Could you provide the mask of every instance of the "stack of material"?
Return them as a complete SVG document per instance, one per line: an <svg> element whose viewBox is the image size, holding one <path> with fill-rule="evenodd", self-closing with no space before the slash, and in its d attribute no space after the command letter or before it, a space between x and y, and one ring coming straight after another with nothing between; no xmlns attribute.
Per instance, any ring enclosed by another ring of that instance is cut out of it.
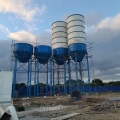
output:
<svg viewBox="0 0 120 120"><path fill-rule="evenodd" d="M107 110L118 110L120 107L120 98L113 98L106 100L106 101L99 104L97 104L91 107L90 110L92 111L96 111L101 112Z"/></svg>

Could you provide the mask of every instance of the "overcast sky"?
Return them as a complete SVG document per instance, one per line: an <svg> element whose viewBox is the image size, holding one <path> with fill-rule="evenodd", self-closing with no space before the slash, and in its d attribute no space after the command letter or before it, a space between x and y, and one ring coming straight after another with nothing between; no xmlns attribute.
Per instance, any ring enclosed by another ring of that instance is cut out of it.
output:
<svg viewBox="0 0 120 120"><path fill-rule="evenodd" d="M90 42L94 42L92 51L94 64L95 77L106 81L109 80L120 80L120 0L65 0L0 0L0 69L6 69L10 68L11 42L12 39L20 41L35 42L36 42L36 38L40 44L51 45L51 25L53 22L62 20L66 20L66 17L72 14L81 14L85 16L86 22L86 27L87 41Z"/></svg>

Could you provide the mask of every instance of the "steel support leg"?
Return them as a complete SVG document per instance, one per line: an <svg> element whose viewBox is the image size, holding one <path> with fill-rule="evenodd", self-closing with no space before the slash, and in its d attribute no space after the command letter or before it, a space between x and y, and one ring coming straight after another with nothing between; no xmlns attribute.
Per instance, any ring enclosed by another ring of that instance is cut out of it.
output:
<svg viewBox="0 0 120 120"><path fill-rule="evenodd" d="M50 60L50 94L52 97L52 57Z"/></svg>
<svg viewBox="0 0 120 120"><path fill-rule="evenodd" d="M32 73L32 57L30 60L30 72L29 76L30 74L29 81L30 81L29 84L29 97L31 97L31 85Z"/></svg>
<svg viewBox="0 0 120 120"><path fill-rule="evenodd" d="M53 62L53 95L55 95L55 90L54 79L54 60Z"/></svg>
<svg viewBox="0 0 120 120"><path fill-rule="evenodd" d="M37 62L37 88L36 95L39 96L39 62Z"/></svg>
<svg viewBox="0 0 120 120"><path fill-rule="evenodd" d="M76 75L76 90L79 90L78 83L78 70L77 57L77 53L75 56L76 68L75 67Z"/></svg>
<svg viewBox="0 0 120 120"><path fill-rule="evenodd" d="M17 66L17 58L15 56L15 61L13 73L13 82L12 93L12 97L15 98L15 90L16 82L16 78Z"/></svg>
<svg viewBox="0 0 120 120"><path fill-rule="evenodd" d="M71 73L70 64L70 60L68 60L68 67L69 79L69 93L70 95L72 91L71 78Z"/></svg>
<svg viewBox="0 0 120 120"><path fill-rule="evenodd" d="M79 90L81 91L83 86L82 73L82 69L81 62L79 62L79 66L80 78L80 86Z"/></svg>
<svg viewBox="0 0 120 120"><path fill-rule="evenodd" d="M46 95L48 95L48 62L47 64L47 73L46 86Z"/></svg>
<svg viewBox="0 0 120 120"><path fill-rule="evenodd" d="M32 58L31 58L28 63L28 75L27 88L27 97L30 97L31 95L31 83L32 71Z"/></svg>
<svg viewBox="0 0 120 120"><path fill-rule="evenodd" d="M29 62L31 61L28 61L28 65L27 78L27 95L25 96L29 97L29 74L30 66Z"/></svg>
<svg viewBox="0 0 120 120"><path fill-rule="evenodd" d="M35 66L34 79L34 96L36 96L36 82L37 84L36 77L36 71L37 73L36 66L37 66L36 63L37 65L36 59L35 57Z"/></svg>
<svg viewBox="0 0 120 120"><path fill-rule="evenodd" d="M64 61L64 94L67 95L66 82L66 61Z"/></svg>
<svg viewBox="0 0 120 120"><path fill-rule="evenodd" d="M87 64L88 77L89 90L89 95L91 95L91 87L90 82L90 78L89 65L88 54L86 54Z"/></svg>
<svg viewBox="0 0 120 120"><path fill-rule="evenodd" d="M59 84L59 66L58 64L57 76L58 80L58 85L57 87L58 91L58 95L60 93Z"/></svg>

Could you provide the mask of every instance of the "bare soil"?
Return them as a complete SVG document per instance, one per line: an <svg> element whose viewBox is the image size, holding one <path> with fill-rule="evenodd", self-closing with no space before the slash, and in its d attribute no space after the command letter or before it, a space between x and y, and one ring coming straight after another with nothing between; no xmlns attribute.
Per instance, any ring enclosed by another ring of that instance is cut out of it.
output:
<svg viewBox="0 0 120 120"><path fill-rule="evenodd" d="M39 97L35 98L35 97L27 99L26 98L22 99L18 99L14 100L14 104L18 106L22 105L26 107L24 108L27 110L29 110L29 108L37 108L45 106L54 106L61 105L68 106L64 109L52 111L36 112L31 113L32 116L36 117L53 118L64 115L69 114L74 112L79 113L81 114L72 118L69 119L72 120L120 120L120 101L117 101L117 103L113 102L114 103L109 104L106 102L109 98L118 97L120 97L120 93L119 92L117 93L105 93L97 94L97 93L89 95L83 95L82 99L79 101L72 101L69 96L55 96L53 97L49 96L43 97ZM102 104L105 103L104 105Z"/></svg>

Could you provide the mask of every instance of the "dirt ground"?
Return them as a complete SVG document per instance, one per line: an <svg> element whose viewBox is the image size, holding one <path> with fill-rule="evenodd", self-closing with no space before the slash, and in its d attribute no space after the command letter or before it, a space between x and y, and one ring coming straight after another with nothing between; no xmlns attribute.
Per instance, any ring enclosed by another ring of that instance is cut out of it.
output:
<svg viewBox="0 0 120 120"><path fill-rule="evenodd" d="M59 117L67 114L74 113L80 113L80 114L74 117L69 119L70 120L120 120L120 101L109 101L110 98L113 98L120 97L120 93L110 93L106 92L108 93L103 93L99 94L97 93L89 95L85 94L83 96L81 100L79 101L72 101L70 98L70 96L54 96L52 97L48 96L33 98L26 98L18 99L14 100L14 105L18 106L22 105L24 106L26 111L32 108L37 108L53 106L61 105L66 106L66 108L57 110L49 111L35 111L31 113L30 114L30 115L35 117L51 118Z"/></svg>

